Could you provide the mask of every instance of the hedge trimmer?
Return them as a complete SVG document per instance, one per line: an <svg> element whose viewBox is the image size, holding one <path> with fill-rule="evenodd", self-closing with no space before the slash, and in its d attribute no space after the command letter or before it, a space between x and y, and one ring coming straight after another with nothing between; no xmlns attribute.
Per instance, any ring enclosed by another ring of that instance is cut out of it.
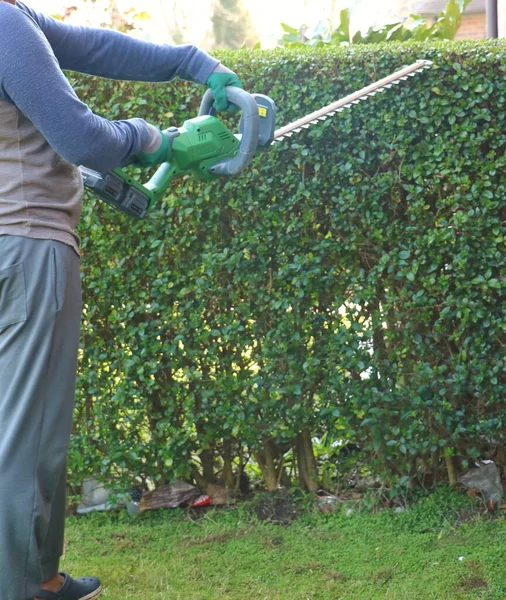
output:
<svg viewBox="0 0 506 600"><path fill-rule="evenodd" d="M152 204L164 195L174 178L186 174L192 174L202 180L235 175L249 165L257 151L324 120L371 97L432 66L432 61L422 60L404 68L347 96L279 129L275 130L276 106L273 100L263 94L250 94L242 89L231 87L226 88L228 100L240 108L241 114L238 134L234 134L217 118L212 114L213 94L209 89L205 94L197 117L186 121L181 128L171 127L165 131L172 144L171 162L162 164L148 182L143 184L120 167L105 174L80 166L84 185L100 198L118 210L136 218L143 218Z"/></svg>

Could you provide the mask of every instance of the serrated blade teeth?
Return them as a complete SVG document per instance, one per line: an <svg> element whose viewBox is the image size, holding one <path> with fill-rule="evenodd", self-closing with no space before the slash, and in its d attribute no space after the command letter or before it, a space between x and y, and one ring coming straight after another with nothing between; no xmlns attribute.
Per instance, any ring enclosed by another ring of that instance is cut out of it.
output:
<svg viewBox="0 0 506 600"><path fill-rule="evenodd" d="M303 129L307 129L312 125L325 121L329 118L366 100L395 86L398 86L402 81L406 81L410 77L414 77L419 74L422 70L430 69L433 64L431 61L419 60L417 65L413 64L404 67L399 71L360 90L347 97L333 103L290 124L275 132L275 141L280 141L291 136L295 133L299 132Z"/></svg>

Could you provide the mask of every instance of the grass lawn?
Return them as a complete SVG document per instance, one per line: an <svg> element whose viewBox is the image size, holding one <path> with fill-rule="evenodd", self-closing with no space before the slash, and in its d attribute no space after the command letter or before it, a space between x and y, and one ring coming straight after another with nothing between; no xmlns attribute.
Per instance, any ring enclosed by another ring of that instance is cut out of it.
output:
<svg viewBox="0 0 506 600"><path fill-rule="evenodd" d="M61 567L76 576L91 574L103 578L105 600L376 600L504 600L506 596L506 522L502 517L488 519L477 517L467 498L442 491L423 499L399 515L388 509L375 514L357 507L350 515L346 508L330 515L302 510L297 519L287 526L259 520L251 506L245 505L230 509L212 510L191 516L184 510L162 510L131 518L125 512L68 518L66 555Z"/></svg>

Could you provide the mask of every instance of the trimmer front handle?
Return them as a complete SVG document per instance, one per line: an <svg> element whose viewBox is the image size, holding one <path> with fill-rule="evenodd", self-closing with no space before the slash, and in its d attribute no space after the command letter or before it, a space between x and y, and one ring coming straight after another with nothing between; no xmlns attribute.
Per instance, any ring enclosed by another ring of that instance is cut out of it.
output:
<svg viewBox="0 0 506 600"><path fill-rule="evenodd" d="M258 145L260 128L258 106L252 95L240 88L230 86L226 88L227 98L229 102L240 108L241 112L242 134L239 149L236 156L221 161L209 168L210 172L216 175L235 175L244 169L252 160ZM212 90L208 89L205 94L202 101L199 112L199 116L208 115L214 103L214 95Z"/></svg>

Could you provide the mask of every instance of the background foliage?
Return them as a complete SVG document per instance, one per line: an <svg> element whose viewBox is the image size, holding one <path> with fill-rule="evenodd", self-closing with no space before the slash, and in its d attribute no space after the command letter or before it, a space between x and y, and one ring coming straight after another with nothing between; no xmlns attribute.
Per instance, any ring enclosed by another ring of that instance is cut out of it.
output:
<svg viewBox="0 0 506 600"><path fill-rule="evenodd" d="M62 8L60 12L51 15L58 20L75 22L76 12L88 26L98 26L127 33L132 32L144 39L152 41L150 34L150 21L157 20L164 25L163 43L184 44L189 39L196 39L195 28L200 28L198 47L229 48L253 47L259 38L250 13L243 0L212 0L209 6L194 1L191 6L191 11L186 11L186 0L173 0L162 7L154 7L152 3L144 6L142 10L132 7L128 8L122 0L107 0L97 4L96 0L79 0L75 5ZM208 23L200 18L195 18L199 12L209 13L210 19ZM189 33L189 13L190 13L194 31ZM97 23L97 15L101 18Z"/></svg>
<svg viewBox="0 0 506 600"><path fill-rule="evenodd" d="M258 469L268 489L295 483L309 490L338 481L345 449L360 448L363 463L389 486L457 476L470 458L486 454L504 464L504 420L506 415L504 265L506 110L505 46L502 42L416 44L223 53L219 57L241 75L247 88L268 94L277 100L280 126L418 59L433 59L434 69L262 153L241 177L208 183L183 178L144 222L134 222L87 196L81 226L85 299L83 346L70 468L74 482L89 473L131 484L134 477L161 483L177 476L195 479L201 486L217 480L238 487L243 468ZM182 82L160 85L124 83L73 77L79 96L108 118L139 116L163 125L178 124L196 114L203 88Z"/></svg>
<svg viewBox="0 0 506 600"><path fill-rule="evenodd" d="M299 47L303 45L321 46L327 45L372 44L387 42L421 41L432 40L453 40L460 26L464 11L472 0L449 0L443 11L442 10L432 24L428 24L427 19L421 15L413 15L403 20L378 27L373 25L363 35L361 31L351 32L352 9L348 8L340 11L340 24L334 30L328 21L320 21L314 29L308 30L305 25L297 29L284 23L282 25L284 33L279 45L286 47Z"/></svg>

